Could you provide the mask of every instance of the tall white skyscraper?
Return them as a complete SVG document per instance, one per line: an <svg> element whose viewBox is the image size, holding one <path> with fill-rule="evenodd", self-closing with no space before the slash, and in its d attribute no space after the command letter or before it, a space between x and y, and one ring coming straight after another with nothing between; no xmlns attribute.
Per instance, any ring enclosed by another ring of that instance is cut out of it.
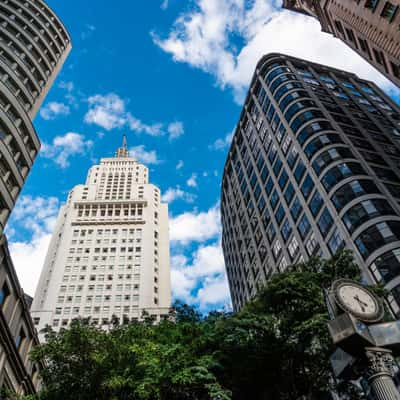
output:
<svg viewBox="0 0 400 400"><path fill-rule="evenodd" d="M36 326L39 331L48 324L56 330L69 324L71 320L78 317L89 317L100 326L107 328L113 314L119 318L140 319L144 310L157 318L168 313L171 302L168 220L168 206L160 202L161 197L159 188L149 182L148 168L129 156L124 135L123 145L117 151L115 157L101 159L100 165L93 166L88 173L86 184L76 186L69 194L66 204L61 207L34 299L31 310Z"/></svg>

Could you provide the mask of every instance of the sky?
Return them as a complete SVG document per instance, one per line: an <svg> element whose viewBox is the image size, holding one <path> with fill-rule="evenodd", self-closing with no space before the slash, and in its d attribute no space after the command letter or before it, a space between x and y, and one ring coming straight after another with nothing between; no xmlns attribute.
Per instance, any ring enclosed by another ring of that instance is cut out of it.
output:
<svg viewBox="0 0 400 400"><path fill-rule="evenodd" d="M280 52L351 71L373 81L394 97L399 99L399 93L389 81L339 40L321 32L318 22L307 16L282 10L280 0L115 0L111 3L107 0L47 0L49 4L64 23L71 35L73 48L34 122L43 146L8 223L7 232L11 253L22 287L33 296L59 208L75 185L84 183L88 169L103 157L112 156L121 143L123 133L127 135L129 152L150 168L150 181L160 187L164 201L169 203L172 289L174 298L196 306L204 312L216 309L229 309L231 304L220 242L221 230L219 207L220 190L223 168L229 146L254 69L261 56L270 52Z"/></svg>

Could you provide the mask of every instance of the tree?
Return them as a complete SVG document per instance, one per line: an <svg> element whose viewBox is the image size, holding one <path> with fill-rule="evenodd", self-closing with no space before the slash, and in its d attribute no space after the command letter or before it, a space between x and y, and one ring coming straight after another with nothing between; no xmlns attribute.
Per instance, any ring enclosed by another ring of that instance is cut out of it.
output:
<svg viewBox="0 0 400 400"><path fill-rule="evenodd" d="M324 290L337 278L359 279L359 269L348 252L341 252L329 260L315 259L289 267L287 271L273 276L259 292L256 298L237 314L214 312L205 317L193 308L184 304L176 303L169 319L154 324L151 320L121 324L114 318L109 331L105 332L90 324L89 320L75 320L68 329L55 333L49 328L47 332L47 343L35 348L31 355L34 360L46 362L46 367L42 372L43 388L36 398L42 400L104 400L246 400L287 400L311 400L322 399L332 386L329 358L333 350L326 326L328 319L324 298ZM349 393L354 388L344 388L343 392Z"/></svg>

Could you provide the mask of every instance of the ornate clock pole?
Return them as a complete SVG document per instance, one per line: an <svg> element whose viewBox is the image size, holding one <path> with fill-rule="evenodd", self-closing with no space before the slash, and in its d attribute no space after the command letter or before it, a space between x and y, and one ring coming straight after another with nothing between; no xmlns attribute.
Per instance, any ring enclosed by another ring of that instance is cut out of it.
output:
<svg viewBox="0 0 400 400"><path fill-rule="evenodd" d="M381 323L384 315L384 309L382 300L372 292L358 283L347 279L341 279L334 282L330 290L327 294L327 304L331 319L328 326L332 339L338 348L331 358L332 367L337 378L344 379L356 379L364 376L368 381L372 393L376 400L400 400L400 394L395 385L393 379L394 372L393 368L395 364L393 354L400 355L400 321Z"/></svg>

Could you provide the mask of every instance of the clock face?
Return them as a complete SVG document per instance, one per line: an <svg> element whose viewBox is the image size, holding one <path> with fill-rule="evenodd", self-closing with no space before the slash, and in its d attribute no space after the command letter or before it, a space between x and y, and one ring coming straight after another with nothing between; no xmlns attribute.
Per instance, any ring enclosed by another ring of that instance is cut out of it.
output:
<svg viewBox="0 0 400 400"><path fill-rule="evenodd" d="M344 280L340 280L334 283L334 290L336 299L338 304L343 310L348 312L363 321L374 322L382 318L383 314L383 308L379 299L367 289L355 282Z"/></svg>

